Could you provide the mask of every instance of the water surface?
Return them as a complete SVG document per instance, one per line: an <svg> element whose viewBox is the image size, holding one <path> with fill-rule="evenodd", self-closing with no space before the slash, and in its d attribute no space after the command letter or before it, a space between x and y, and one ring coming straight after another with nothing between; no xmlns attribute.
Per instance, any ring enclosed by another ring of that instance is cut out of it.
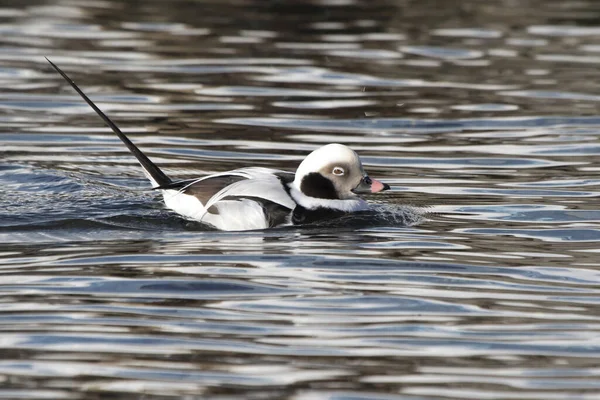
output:
<svg viewBox="0 0 600 400"><path fill-rule="evenodd" d="M600 392L600 221L599 194L600 6L593 0L512 2L356 1L275 2L143 1L0 1L0 254L0 397L29 399L162 398L309 399L597 399ZM400 219L358 228L307 227L236 233L211 231L173 215L150 190L134 158L45 61L45 55L62 67L169 176L184 178L251 165L293 170L309 151L327 142L343 142L359 152L370 175L391 184L393 190L375 198L397 208L413 205L428 212L421 224L407 225Z"/></svg>

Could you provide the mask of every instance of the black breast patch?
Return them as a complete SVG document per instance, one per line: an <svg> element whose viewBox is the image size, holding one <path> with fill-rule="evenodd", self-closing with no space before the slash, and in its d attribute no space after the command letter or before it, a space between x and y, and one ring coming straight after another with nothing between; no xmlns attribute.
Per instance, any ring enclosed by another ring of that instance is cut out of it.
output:
<svg viewBox="0 0 600 400"><path fill-rule="evenodd" d="M326 221L332 219L338 218L344 216L347 212L330 208L320 207L313 209L307 209L297 204L292 214L292 223L296 225L313 224L311 223Z"/></svg>
<svg viewBox="0 0 600 400"><path fill-rule="evenodd" d="M323 199L339 199L338 194L333 184L330 180L319 173L314 172L308 174L302 178L300 188L301 192L307 196Z"/></svg>

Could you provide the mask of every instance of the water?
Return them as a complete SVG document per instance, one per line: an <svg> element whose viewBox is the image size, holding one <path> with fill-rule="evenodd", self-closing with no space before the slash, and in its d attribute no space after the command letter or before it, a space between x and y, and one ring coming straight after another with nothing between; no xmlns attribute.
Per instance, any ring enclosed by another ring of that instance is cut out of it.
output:
<svg viewBox="0 0 600 400"><path fill-rule="evenodd" d="M205 398L226 399L600 399L599 153L600 7L596 1L384 1L252 2L146 1L142 2L60 0L54 1L0 2L0 257L0 398L134 399ZM392 185L393 190L374 198L401 212L410 206L426 212L422 222L408 227L403 219L359 228L319 226L236 233L209 231L169 213L149 187L133 157L43 59L46 55L59 65L169 174L179 179L251 165L293 170L309 151L329 141L345 142L360 153L370 175Z"/></svg>

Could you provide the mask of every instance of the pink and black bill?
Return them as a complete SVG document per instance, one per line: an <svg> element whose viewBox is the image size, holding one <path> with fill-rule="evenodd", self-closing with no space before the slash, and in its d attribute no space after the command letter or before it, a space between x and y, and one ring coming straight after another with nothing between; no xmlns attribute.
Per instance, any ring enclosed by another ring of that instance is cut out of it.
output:
<svg viewBox="0 0 600 400"><path fill-rule="evenodd" d="M374 179L373 179L366 175L363 178L357 187L352 190L353 193L360 194L376 193L382 191L391 189L389 185Z"/></svg>

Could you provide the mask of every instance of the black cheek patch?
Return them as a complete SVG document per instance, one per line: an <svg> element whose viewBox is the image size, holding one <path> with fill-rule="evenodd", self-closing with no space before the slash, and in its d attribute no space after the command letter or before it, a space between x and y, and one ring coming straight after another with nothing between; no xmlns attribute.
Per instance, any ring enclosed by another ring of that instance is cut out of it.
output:
<svg viewBox="0 0 600 400"><path fill-rule="evenodd" d="M311 197L323 199L339 199L337 192L332 182L328 179L319 173L313 173L308 174L302 179L300 187L301 192L306 195Z"/></svg>

